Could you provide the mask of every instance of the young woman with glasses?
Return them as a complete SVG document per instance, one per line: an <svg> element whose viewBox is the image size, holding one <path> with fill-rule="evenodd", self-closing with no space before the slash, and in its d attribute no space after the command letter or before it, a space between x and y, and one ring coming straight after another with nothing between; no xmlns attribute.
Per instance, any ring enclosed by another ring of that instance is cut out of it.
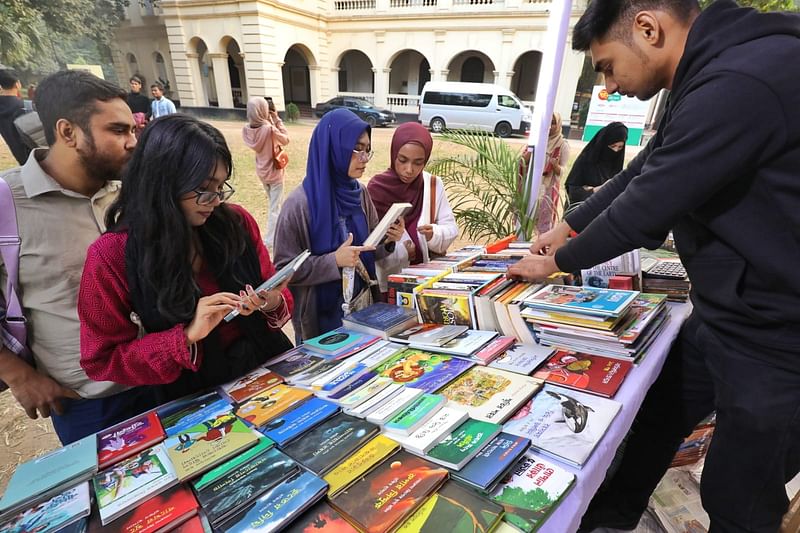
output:
<svg viewBox="0 0 800 533"><path fill-rule="evenodd" d="M296 338L305 340L341 326L343 297L342 268L356 266L360 259L371 279L375 280L375 261L388 255L405 230L402 218L391 227L384 242L376 249L360 246L380 220L365 187L359 182L372 155L369 125L347 109L337 109L326 114L314 130L309 148L306 176L302 184L287 197L277 223L275 242L275 261L278 269L307 248L313 253L296 272L289 285L295 300L295 311L292 316ZM365 288L357 277L354 295Z"/></svg>
<svg viewBox="0 0 800 533"><path fill-rule="evenodd" d="M108 231L89 248L80 289L78 311L81 322L81 365L91 379L116 382L123 386L158 385L159 401L174 398L234 379L293 346L280 329L289 320L294 301L285 285L273 291L256 293L253 288L276 272L253 217L241 207L226 203L235 191L228 182L233 168L231 154L222 134L215 127L184 115L171 115L154 121L143 133L124 178L123 192L107 214ZM240 315L229 323L222 322L224 316L237 307Z"/></svg>

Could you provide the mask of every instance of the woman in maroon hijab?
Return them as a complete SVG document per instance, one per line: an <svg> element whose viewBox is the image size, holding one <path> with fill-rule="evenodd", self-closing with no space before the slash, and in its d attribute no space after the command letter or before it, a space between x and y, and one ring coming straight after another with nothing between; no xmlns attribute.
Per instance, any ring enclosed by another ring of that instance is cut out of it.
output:
<svg viewBox="0 0 800 533"><path fill-rule="evenodd" d="M377 276L382 292L387 292L387 276L398 272L406 266L429 261L431 256L446 254L448 247L458 235L459 231L440 178L433 176L424 170L432 151L433 141L427 129L418 123L405 123L396 128L392 141L390 167L370 180L367 189L378 213L382 217L393 203L408 202L414 207L404 215L406 231L393 254L377 262Z"/></svg>

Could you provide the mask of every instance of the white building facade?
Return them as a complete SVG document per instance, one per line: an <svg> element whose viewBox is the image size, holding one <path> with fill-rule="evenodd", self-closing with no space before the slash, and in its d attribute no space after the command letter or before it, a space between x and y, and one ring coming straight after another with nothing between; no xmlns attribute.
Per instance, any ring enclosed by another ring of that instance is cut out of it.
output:
<svg viewBox="0 0 800 533"><path fill-rule="evenodd" d="M162 0L155 6L132 1L114 44L115 64L121 81L137 73L144 76L148 84L159 79L168 83L171 96L187 107L241 107L249 96L271 96L280 110L290 101L307 108L338 95L359 96L398 113L417 113L418 97L426 81L468 81L496 83L513 90L525 103L535 104L540 62L545 43L548 14L554 0ZM565 56L555 109L569 118L585 55L569 51ZM576 22L586 3L579 0L573 11L572 24Z"/></svg>

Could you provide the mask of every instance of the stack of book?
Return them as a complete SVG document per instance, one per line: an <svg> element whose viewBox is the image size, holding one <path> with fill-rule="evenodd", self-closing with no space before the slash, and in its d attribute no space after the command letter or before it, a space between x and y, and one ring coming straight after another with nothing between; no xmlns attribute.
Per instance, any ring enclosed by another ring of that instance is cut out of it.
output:
<svg viewBox="0 0 800 533"><path fill-rule="evenodd" d="M521 315L533 325L535 333L542 344L611 357L635 360L643 356L668 318L665 296L620 290L550 285L541 289L525 300Z"/></svg>

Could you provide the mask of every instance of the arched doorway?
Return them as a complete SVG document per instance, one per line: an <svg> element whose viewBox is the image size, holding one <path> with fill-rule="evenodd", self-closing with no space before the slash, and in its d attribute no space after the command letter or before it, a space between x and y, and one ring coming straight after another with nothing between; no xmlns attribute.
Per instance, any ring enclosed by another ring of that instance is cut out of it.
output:
<svg viewBox="0 0 800 533"><path fill-rule="evenodd" d="M368 56L359 50L348 50L341 55L337 64L338 70L338 91L340 95L344 94L361 97L374 102L374 88L375 82L372 63Z"/></svg>
<svg viewBox="0 0 800 533"><path fill-rule="evenodd" d="M419 102L419 97L426 82L430 80L430 68L427 59L419 52L415 50L404 50L397 53L390 62L389 87L387 98L387 105L393 111L403 113L416 113Z"/></svg>
<svg viewBox="0 0 800 533"><path fill-rule="evenodd" d="M231 89L233 107L246 107L247 97L248 99L245 74L244 57L240 50L238 43L235 39L229 37L223 39L222 43L227 55L227 72Z"/></svg>
<svg viewBox="0 0 800 533"><path fill-rule="evenodd" d="M159 52L153 52L153 57L155 81L160 82L165 88L165 94L169 97L171 97L171 88L163 55Z"/></svg>
<svg viewBox="0 0 800 533"><path fill-rule="evenodd" d="M142 78L144 78L140 73L137 59L134 54L128 53L126 56L126 61L128 68L128 73L129 77L136 75Z"/></svg>
<svg viewBox="0 0 800 533"><path fill-rule="evenodd" d="M476 51L464 51L455 56L450 62L448 66L448 81L472 82L483 83L493 83L495 66L491 59L484 53Z"/></svg>
<svg viewBox="0 0 800 533"><path fill-rule="evenodd" d="M536 98L536 94L542 58L542 53L538 51L529 51L522 54L516 61L513 69L514 73L511 81L511 85L510 89L524 102L528 104L533 104Z"/></svg>
<svg viewBox="0 0 800 533"><path fill-rule="evenodd" d="M218 102L215 82L213 72L213 66L209 55L209 51L205 42L200 37L196 37L190 40L188 48L190 56L190 68L192 72L195 101L198 106L218 106Z"/></svg>
<svg viewBox="0 0 800 533"><path fill-rule="evenodd" d="M311 92L310 73L309 66L314 66L315 62L309 50L297 44L290 47L284 58L284 64L282 67L282 72L284 95L284 102L289 103L311 105Z"/></svg>

